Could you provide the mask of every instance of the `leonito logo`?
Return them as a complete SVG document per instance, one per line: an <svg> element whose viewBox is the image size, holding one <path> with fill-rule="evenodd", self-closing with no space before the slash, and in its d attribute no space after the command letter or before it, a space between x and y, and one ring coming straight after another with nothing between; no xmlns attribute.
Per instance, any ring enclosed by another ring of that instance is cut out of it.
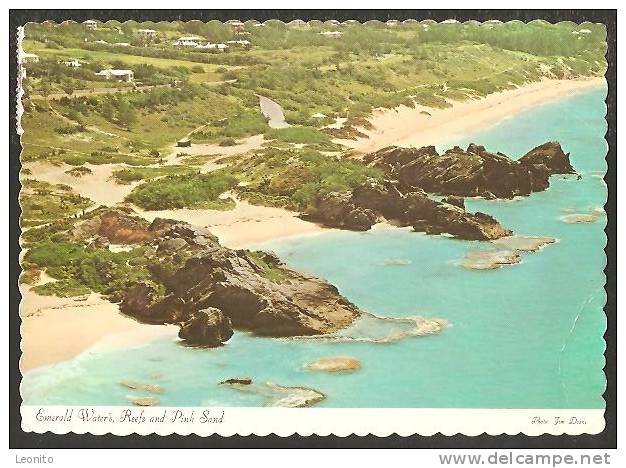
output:
<svg viewBox="0 0 626 468"><path fill-rule="evenodd" d="M15 463L18 464L36 465L37 464L51 464L55 462L52 456L39 455L35 456L20 456L16 453L15 459Z"/></svg>

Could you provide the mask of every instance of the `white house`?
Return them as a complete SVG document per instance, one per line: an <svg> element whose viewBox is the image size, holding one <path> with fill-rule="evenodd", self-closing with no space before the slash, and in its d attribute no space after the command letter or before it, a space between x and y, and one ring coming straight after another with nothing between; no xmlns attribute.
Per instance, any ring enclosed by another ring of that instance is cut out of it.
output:
<svg viewBox="0 0 626 468"><path fill-rule="evenodd" d="M99 72L94 75L105 77L108 80L114 79L119 81L132 82L134 79L134 74L132 70L108 69Z"/></svg>
<svg viewBox="0 0 626 468"><path fill-rule="evenodd" d="M157 35L157 31L152 29L139 29L134 32L138 35L138 36L144 39L154 39Z"/></svg>
<svg viewBox="0 0 626 468"><path fill-rule="evenodd" d="M182 37L177 40L173 43L174 46L187 47L196 47L201 44L202 38L195 36L185 36L187 37Z"/></svg>
<svg viewBox="0 0 626 468"><path fill-rule="evenodd" d="M96 30L98 27L98 23L94 20L87 20L83 22L83 24L87 30Z"/></svg>
<svg viewBox="0 0 626 468"><path fill-rule="evenodd" d="M112 45L122 47L127 47L131 46L131 44L126 42L119 42Z"/></svg>
<svg viewBox="0 0 626 468"><path fill-rule="evenodd" d="M339 31L323 31L318 34L329 38L337 38L343 35L343 33Z"/></svg>
<svg viewBox="0 0 626 468"><path fill-rule="evenodd" d="M220 43L210 43L210 42L204 45L198 45L195 47L201 49L216 50L221 52L225 52L228 47L226 44Z"/></svg>
<svg viewBox="0 0 626 468"><path fill-rule="evenodd" d="M246 40L231 40L226 42L226 44L232 45L235 46L244 47L245 48L250 47L251 43L250 41Z"/></svg>
<svg viewBox="0 0 626 468"><path fill-rule="evenodd" d="M36 63L39 62L39 56L35 54L23 52L19 54L19 62L22 64L32 63Z"/></svg>
<svg viewBox="0 0 626 468"><path fill-rule="evenodd" d="M81 67L81 63L80 62L78 59L70 59L68 60L60 62L67 67L73 68L77 68Z"/></svg>

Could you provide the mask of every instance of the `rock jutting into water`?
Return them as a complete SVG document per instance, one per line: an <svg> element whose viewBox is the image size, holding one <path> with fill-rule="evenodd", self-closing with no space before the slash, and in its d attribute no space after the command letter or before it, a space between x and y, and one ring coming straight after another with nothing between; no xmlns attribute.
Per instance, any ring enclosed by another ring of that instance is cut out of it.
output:
<svg viewBox="0 0 626 468"><path fill-rule="evenodd" d="M233 333L231 321L220 309L211 307L191 313L189 319L180 325L179 337L189 343L200 343L204 346L211 347L216 347L221 345L232 337Z"/></svg>
<svg viewBox="0 0 626 468"><path fill-rule="evenodd" d="M330 334L309 336L301 336L289 338L297 340L320 340L332 342L362 342L383 344L396 342L407 338L428 336L441 333L448 325L447 321L443 319L419 317L396 318L388 317L379 317L363 311L361 316L355 320L351 326Z"/></svg>
<svg viewBox="0 0 626 468"><path fill-rule="evenodd" d="M564 153L558 142L548 142L533 149L516 161L501 153L493 153L486 151L484 147L471 143L465 151L457 146L440 155L433 145L417 149L413 148L389 147L364 156L364 161L371 166L381 168L390 179L397 180L406 189L421 189L427 192L448 195L471 196L481 196L487 198L511 198L545 190L549 185L549 176L556 174L571 174L575 172L569 161L569 153Z"/></svg>
<svg viewBox="0 0 626 468"><path fill-rule="evenodd" d="M160 404L160 400L158 398L145 396L143 397L128 396L127 399L137 406L156 406Z"/></svg>
<svg viewBox="0 0 626 468"><path fill-rule="evenodd" d="M473 240L490 240L510 235L511 231L504 228L492 217L481 212L469 213L463 209L463 200L456 197L451 200L454 204L433 200L423 190L414 189L401 191L401 184L389 180L381 182L370 180L355 188L352 192L328 193L318 198L315 206L302 216L328 226L357 230L368 230L375 224L384 220L404 226L412 226L414 230L431 234L440 234L447 233L462 239Z"/></svg>
<svg viewBox="0 0 626 468"><path fill-rule="evenodd" d="M387 259L384 261L384 265L389 266L407 266L413 263L411 262L413 261L406 259Z"/></svg>
<svg viewBox="0 0 626 468"><path fill-rule="evenodd" d="M163 389L160 385L154 384L148 384L139 382L131 381L123 381L119 384L133 390L139 390L148 392L153 393L163 393Z"/></svg>
<svg viewBox="0 0 626 468"><path fill-rule="evenodd" d="M480 270L485 270L498 269L506 265L513 265L521 262L521 252L535 252L542 249L547 245L555 243L556 239L549 237L527 236L516 236L503 237L490 242L498 248L492 249L481 249L468 252L459 264L466 268Z"/></svg>
<svg viewBox="0 0 626 468"><path fill-rule="evenodd" d="M72 230L86 242L91 238L103 238L114 237L119 243L122 231L144 248L145 263L152 279L140 280L120 292L120 311L144 323L159 324L172 323L180 326L179 336L190 346L219 346L231 337L234 329L248 330L260 335L279 337L332 333L348 326L361 314L360 309L342 296L335 287L324 280L288 269L274 254L230 249L220 245L216 237L206 229L175 220L156 219L150 223L119 210L103 210Z"/></svg>
<svg viewBox="0 0 626 468"><path fill-rule="evenodd" d="M250 378L230 378L220 382L220 384L231 384L248 385L252 384L252 379Z"/></svg>
<svg viewBox="0 0 626 468"><path fill-rule="evenodd" d="M461 262L462 266L469 269L482 270L489 270L501 268L504 265L510 265L519 263L521 261L521 257L516 251L510 250L491 249L487 250L477 250L468 252Z"/></svg>
<svg viewBox="0 0 626 468"><path fill-rule="evenodd" d="M236 390L261 396L265 399L265 406L274 407L298 408L311 406L325 399L326 395L314 389L306 387L289 386L285 386L269 382L263 383L252 382L243 384L235 381L237 379L229 379L223 382L227 384L232 388Z"/></svg>
<svg viewBox="0 0 626 468"><path fill-rule="evenodd" d="M576 213L572 214L566 215L560 217L560 220L566 223L571 224L589 224L594 223L601 217L596 213Z"/></svg>
<svg viewBox="0 0 626 468"><path fill-rule="evenodd" d="M353 372L358 370L361 368L361 364L358 359L351 357L327 357L315 360L307 364L306 368L313 371L332 372Z"/></svg>
<svg viewBox="0 0 626 468"><path fill-rule="evenodd" d="M491 243L503 248L511 249L522 252L534 252L540 250L547 245L555 243L557 240L551 237L531 236L526 236L516 235L514 236L510 236L491 241Z"/></svg>

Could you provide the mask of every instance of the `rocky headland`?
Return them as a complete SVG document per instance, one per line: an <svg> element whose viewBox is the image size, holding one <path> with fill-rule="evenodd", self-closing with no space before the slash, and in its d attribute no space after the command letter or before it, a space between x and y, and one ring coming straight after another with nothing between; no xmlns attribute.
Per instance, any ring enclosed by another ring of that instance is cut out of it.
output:
<svg viewBox="0 0 626 468"><path fill-rule="evenodd" d="M362 312L340 294L336 288L324 280L289 269L274 254L244 250L234 250L221 246L216 237L206 229L178 221L157 218L151 223L120 210L104 210L71 229L74 238L100 245L109 243L142 245L145 249L145 262L152 279L137 282L119 293L121 312L144 323L157 324L176 324L180 326L179 336L190 345L219 346L231 337L234 329L247 330L259 335L278 337L315 335L332 333L349 326Z"/></svg>
<svg viewBox="0 0 626 468"><path fill-rule="evenodd" d="M525 196L548 188L550 176L556 174L571 174L575 172L569 160L569 154L564 152L558 142L548 142L533 149L518 160L514 160L503 154L488 152L484 147L471 143L465 151L457 146L440 155L433 145L419 148L388 147L364 156L364 163L382 170L386 176L383 181L370 180L348 192L331 192L318 197L315 204L304 213L303 217L327 226L353 230L367 231L376 223L385 221L402 226L412 226L415 231L431 234L449 234L461 239L472 240L492 240L509 236L513 233L492 217L482 212L473 213L466 211L463 196L510 199L517 196ZM429 194L446 195L441 201L431 198Z"/></svg>
<svg viewBox="0 0 626 468"><path fill-rule="evenodd" d="M382 182L370 181L356 188L351 192L326 194L318 199L316 205L304 215L304 217L327 226L362 231L369 230L374 224L385 221L402 226L412 226L414 230L431 234L447 233L462 239L473 240L490 240L510 235L511 231L506 229L493 217L481 212L472 213L465 211L462 199L454 198L444 201L437 201L429 197L427 193L419 189L406 190L398 181L386 180Z"/></svg>
<svg viewBox="0 0 626 468"><path fill-rule="evenodd" d="M569 153L565 153L558 142L547 142L531 150L516 161L501 152L491 153L482 146L471 143L466 150L456 146L439 155L434 145L417 148L388 147L364 156L364 161L371 166L381 168L391 180L397 180L403 189L420 189L426 192L446 195L469 196L478 196L490 199L499 198L509 199L518 196L526 196L534 192L543 191L549 187L549 177L556 174L575 174L569 159Z"/></svg>

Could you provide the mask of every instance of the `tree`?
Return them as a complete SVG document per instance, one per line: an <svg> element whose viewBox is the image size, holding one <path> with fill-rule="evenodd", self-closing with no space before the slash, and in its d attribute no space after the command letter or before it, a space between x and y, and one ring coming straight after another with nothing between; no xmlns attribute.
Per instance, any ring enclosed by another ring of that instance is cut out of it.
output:
<svg viewBox="0 0 626 468"><path fill-rule="evenodd" d="M52 92L52 88L50 84L46 81L43 81L42 85L39 92L42 95L47 102L48 97Z"/></svg>
<svg viewBox="0 0 626 468"><path fill-rule="evenodd" d="M60 86L61 86L62 89L70 98L76 89L76 88L73 82L69 80L67 80L62 82Z"/></svg>
<svg viewBox="0 0 626 468"><path fill-rule="evenodd" d="M136 122L136 113L135 109L131 106L129 102L121 98L118 102L118 121L126 127L130 127L134 123Z"/></svg>

